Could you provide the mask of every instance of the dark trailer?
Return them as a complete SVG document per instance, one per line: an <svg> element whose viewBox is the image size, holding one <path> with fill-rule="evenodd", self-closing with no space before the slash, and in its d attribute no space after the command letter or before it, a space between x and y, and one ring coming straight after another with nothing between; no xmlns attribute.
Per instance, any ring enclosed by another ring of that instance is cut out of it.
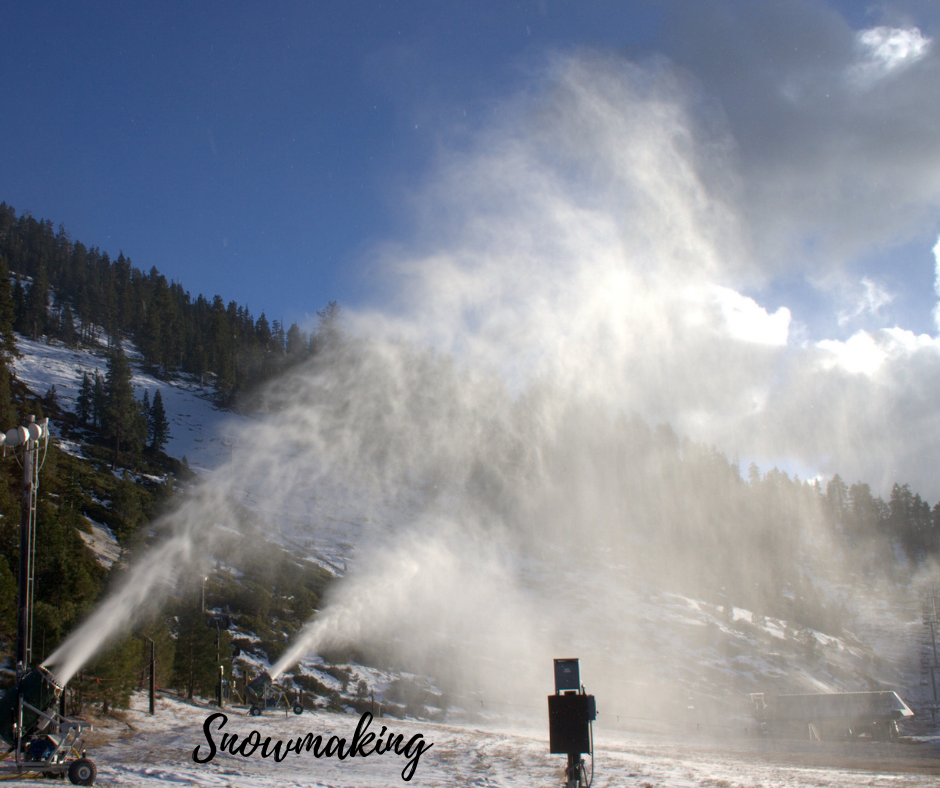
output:
<svg viewBox="0 0 940 788"><path fill-rule="evenodd" d="M897 721L915 714L894 691L862 692L780 695L765 705L763 693L751 695L756 717L763 728L773 735L807 737L812 740L868 739L879 741L896 741L899 735Z"/></svg>

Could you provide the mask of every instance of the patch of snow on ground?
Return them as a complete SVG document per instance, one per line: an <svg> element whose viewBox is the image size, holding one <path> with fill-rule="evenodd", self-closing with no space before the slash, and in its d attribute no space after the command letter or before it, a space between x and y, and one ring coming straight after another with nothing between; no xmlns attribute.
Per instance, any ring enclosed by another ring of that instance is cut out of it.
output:
<svg viewBox="0 0 940 788"><path fill-rule="evenodd" d="M90 534L78 530L79 535L105 569L110 569L113 564L120 559L122 550L112 532L107 526L91 521L92 533Z"/></svg>

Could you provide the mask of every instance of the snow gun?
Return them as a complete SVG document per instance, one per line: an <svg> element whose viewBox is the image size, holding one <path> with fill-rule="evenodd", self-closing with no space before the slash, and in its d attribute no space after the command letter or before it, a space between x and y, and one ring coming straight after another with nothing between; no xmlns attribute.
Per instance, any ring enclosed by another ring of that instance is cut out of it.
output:
<svg viewBox="0 0 940 788"><path fill-rule="evenodd" d="M47 711L53 708L62 693L62 689L49 671L40 666L26 674L19 683L6 692L0 700L0 738L10 746L15 746L17 737L17 728L21 727L25 737L39 727ZM17 701L21 696L23 700L22 709L22 721L17 726Z"/></svg>
<svg viewBox="0 0 940 788"><path fill-rule="evenodd" d="M71 782L77 785L92 785L96 776L96 768L93 762L85 757L81 733L91 726L68 719L53 710L64 690L50 670L40 666L28 672L0 698L0 739L10 747L6 755L15 752L14 762L10 765L18 776L62 776L67 773Z"/></svg>
<svg viewBox="0 0 940 788"><path fill-rule="evenodd" d="M247 684L246 692L250 707L248 712L250 716L257 716L261 714L263 709L270 709L283 707L288 708L298 715L303 713L304 707L300 698L294 700L293 703L289 700L285 691L273 684L273 678L265 671Z"/></svg>
<svg viewBox="0 0 940 788"><path fill-rule="evenodd" d="M272 683L272 679L267 672L263 672L258 676L248 683L246 690L250 705L250 709L249 713L253 716L260 714L260 710L264 708L266 704L266 695L268 689Z"/></svg>

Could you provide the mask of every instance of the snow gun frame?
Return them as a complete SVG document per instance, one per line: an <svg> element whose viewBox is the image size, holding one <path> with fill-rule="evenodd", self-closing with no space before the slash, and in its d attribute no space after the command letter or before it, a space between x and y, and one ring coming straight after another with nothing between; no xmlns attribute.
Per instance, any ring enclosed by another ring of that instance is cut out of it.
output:
<svg viewBox="0 0 940 788"><path fill-rule="evenodd" d="M25 674L0 700L0 737L10 748L0 759L0 780L46 777L62 777L67 775L74 785L93 785L98 771L93 761L85 757L83 732L92 728L91 724L75 721L57 712L53 709L64 691L52 674L43 667L38 667ZM11 764L5 762L12 754L15 758Z"/></svg>
<svg viewBox="0 0 940 788"><path fill-rule="evenodd" d="M291 710L298 715L303 713L304 707L299 699L291 703L286 690L273 683L271 678L267 673L263 673L247 684L246 693L249 704L248 715L253 716L259 716L263 710L283 708Z"/></svg>
<svg viewBox="0 0 940 788"><path fill-rule="evenodd" d="M555 694L548 696L550 739L550 753L555 754L567 754L567 763L565 774L566 788L590 788L594 774L594 762L592 724L596 717L595 696L586 694L579 678L579 659L554 659L555 681ZM589 754L591 758L591 776L588 780L583 754Z"/></svg>

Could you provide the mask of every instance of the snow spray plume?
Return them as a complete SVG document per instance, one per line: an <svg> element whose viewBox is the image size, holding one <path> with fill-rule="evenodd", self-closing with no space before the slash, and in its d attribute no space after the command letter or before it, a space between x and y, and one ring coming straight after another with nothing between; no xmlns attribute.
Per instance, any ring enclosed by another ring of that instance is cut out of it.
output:
<svg viewBox="0 0 940 788"><path fill-rule="evenodd" d="M715 611L673 594L674 633L653 617L633 614L671 585L688 594L755 588L754 579L772 578L774 592L791 580L787 550L762 516L772 505L799 528L794 542L817 538L818 499L779 474L761 487L760 506L751 511L737 467L702 443L751 456L796 451L790 437L813 419L809 407L781 419L768 405L823 379L828 371L815 348L791 364L788 310L771 313L730 286L760 268L747 263L735 216L732 147L714 113L664 63L645 69L611 58L582 56L557 59L541 89L509 105L466 151L446 159L418 203L419 226L409 250L389 247L380 252L401 300L382 311L346 315L347 335L267 390L267 415L243 430L235 458L203 483L184 508L172 540L131 570L126 584L49 660L68 674L130 620L180 558L198 560L209 544L204 535L230 500L237 500L271 522L271 535L335 563L356 552L359 563L331 593L328 604L271 671L278 675L309 650L350 643L450 679L460 688L510 684L536 698L550 682L550 656L578 654L602 676L592 688L639 700L679 681L687 650L662 646L670 634L690 648L707 640ZM834 447L846 437L822 424ZM505 670L485 669L498 659Z"/></svg>
<svg viewBox="0 0 940 788"><path fill-rule="evenodd" d="M338 584L323 613L311 620L270 671L274 679L308 653L337 649L371 647L374 655L405 663L410 670L430 672L452 688L456 686L506 695L511 689L506 683L504 666L528 666L548 657L537 634L538 609L519 592L517 568L513 567L504 541L491 532L487 533L465 520L459 524L438 520L416 523L414 529L395 538L394 543L370 554L351 577Z"/></svg>
<svg viewBox="0 0 940 788"><path fill-rule="evenodd" d="M380 252L402 300L384 311L346 315L356 339L290 378L270 394L272 406L293 429L289 464L279 463L268 500L293 500L298 490L342 476L359 497L362 562L272 670L278 674L309 650L348 643L385 650L410 665L432 662L442 640L424 615L441 616L498 586L506 621L480 622L446 636L465 646L448 666L483 683L475 662L495 648L527 654L580 653L599 668L600 684L619 696L642 700L672 685L689 649L707 646L708 624L732 615L730 606L696 609L694 596L745 599L753 609L767 609L800 574L761 514L770 501L795 528L791 545L823 540L818 496L778 474L750 498L735 463L702 446L713 442L729 453L818 456L794 445L787 432L804 431L808 410L779 421L766 405L802 388L807 376L781 377L781 369L792 370L788 309L770 313L731 285L761 280L759 262L749 260L736 218L732 142L722 133L721 118L663 63L646 70L612 58L580 56L553 62L544 89L502 109L503 121L480 135L467 151L448 157L419 201L417 236L407 249L390 246ZM641 609L665 587L683 592L669 626L622 613ZM466 561L460 539L477 539L504 543L517 559ZM401 547L391 537L374 541L377 522L402 532L403 520L417 523ZM528 689L541 682L528 661L512 677ZM846 448L845 434L823 428L831 444ZM455 536L440 537L434 523L453 522ZM812 351L802 358L821 375L826 371ZM273 455L280 433L271 431L267 438ZM662 649L672 635L684 648Z"/></svg>
<svg viewBox="0 0 940 788"><path fill-rule="evenodd" d="M212 550L214 523L226 521L226 498L218 487L202 486L195 494L154 527L159 531L164 526L172 532L167 538L144 555L130 567L125 578L72 634L68 636L43 664L64 684L93 657L129 630L135 622L151 611L155 611L184 575L201 572L203 563Z"/></svg>

